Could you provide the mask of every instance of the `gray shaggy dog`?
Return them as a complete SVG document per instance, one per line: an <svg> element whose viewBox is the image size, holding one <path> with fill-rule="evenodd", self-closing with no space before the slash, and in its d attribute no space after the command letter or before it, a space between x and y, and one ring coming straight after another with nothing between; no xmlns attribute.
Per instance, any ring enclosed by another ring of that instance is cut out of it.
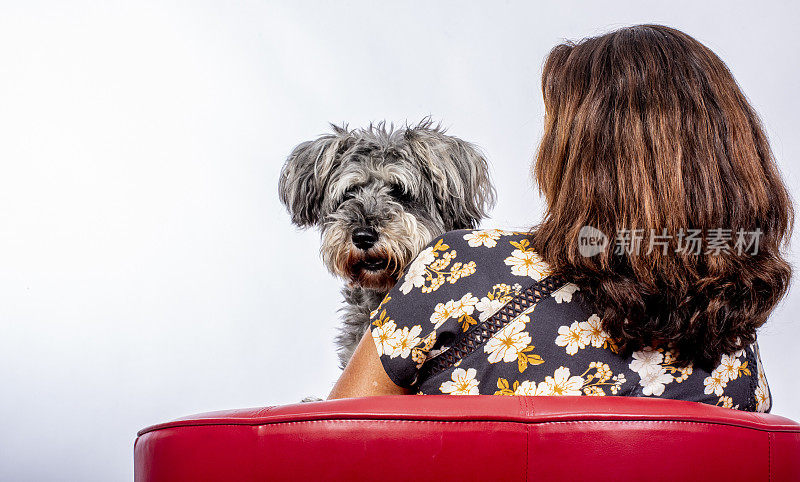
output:
<svg viewBox="0 0 800 482"><path fill-rule="evenodd" d="M344 368L369 325L369 316L396 282L406 266L433 238L453 229L475 228L494 202L495 194L489 178L487 161L475 146L456 137L446 135L442 128L427 119L415 126L396 129L383 122L356 130L331 125L334 132L298 145L288 157L280 175L279 194L295 225L302 227L317 226L321 231L321 255L324 263L331 272L348 282L342 291L346 304L343 310L343 325L336 340L340 365Z"/></svg>

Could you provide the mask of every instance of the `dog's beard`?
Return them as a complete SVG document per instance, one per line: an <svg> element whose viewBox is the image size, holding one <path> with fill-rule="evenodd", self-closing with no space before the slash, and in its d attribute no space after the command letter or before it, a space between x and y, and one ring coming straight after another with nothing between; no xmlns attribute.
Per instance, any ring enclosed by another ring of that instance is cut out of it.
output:
<svg viewBox="0 0 800 482"><path fill-rule="evenodd" d="M396 283L406 266L421 249L430 242L433 236L442 233L433 233L411 213L401 211L388 222L379 227L374 228L378 234L378 242L365 251L352 244L352 227L337 221L327 225L322 234L321 252L324 263L332 273L358 286L386 293Z"/></svg>

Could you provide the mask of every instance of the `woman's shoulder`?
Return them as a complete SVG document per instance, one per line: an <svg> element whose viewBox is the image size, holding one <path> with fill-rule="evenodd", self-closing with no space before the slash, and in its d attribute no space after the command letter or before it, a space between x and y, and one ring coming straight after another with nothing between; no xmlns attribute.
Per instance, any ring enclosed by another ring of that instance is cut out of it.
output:
<svg viewBox="0 0 800 482"><path fill-rule="evenodd" d="M456 230L445 233L431 241L408 267L398 283L399 291L406 295L418 289L421 294L436 294L444 295L451 292L464 292L490 290L492 286L500 284L517 285L522 288L526 287L549 276L550 268L530 247L529 234L524 232L495 229L478 229L474 230Z"/></svg>
<svg viewBox="0 0 800 482"><path fill-rule="evenodd" d="M372 314L373 336L387 372L398 385L408 386L416 376L416 371L438 341L457 339L476 325L487 320L523 291L550 276L550 269L530 247L529 233L497 229L452 230L433 239L406 268L404 273L380 305ZM407 350L397 347L412 347Z"/></svg>
<svg viewBox="0 0 800 482"><path fill-rule="evenodd" d="M458 245L462 245L471 248L480 248L493 249L511 242L520 243L528 240L530 233L525 231L519 231L495 228L487 228L483 229L460 229L447 232L438 237L434 242L440 239Z"/></svg>

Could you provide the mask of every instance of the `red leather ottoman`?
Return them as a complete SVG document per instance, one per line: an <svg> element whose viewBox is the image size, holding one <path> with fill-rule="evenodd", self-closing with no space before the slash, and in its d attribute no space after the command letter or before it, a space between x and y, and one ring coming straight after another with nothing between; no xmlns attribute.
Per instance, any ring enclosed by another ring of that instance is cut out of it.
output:
<svg viewBox="0 0 800 482"><path fill-rule="evenodd" d="M616 397L401 396L352 399L207 413L149 427L140 432L135 444L135 481L376 480L387 481L402 480L607 480L800 481L800 424L776 415L750 413L685 401Z"/></svg>

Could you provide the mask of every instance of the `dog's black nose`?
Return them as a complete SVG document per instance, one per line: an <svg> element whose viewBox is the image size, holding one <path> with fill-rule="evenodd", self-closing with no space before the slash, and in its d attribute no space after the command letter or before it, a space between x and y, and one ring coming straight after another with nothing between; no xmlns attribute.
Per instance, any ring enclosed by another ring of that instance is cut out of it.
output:
<svg viewBox="0 0 800 482"><path fill-rule="evenodd" d="M352 236L353 244L360 249L366 250L373 246L377 240L378 236L375 230L366 226L365 228L358 228L354 230Z"/></svg>

